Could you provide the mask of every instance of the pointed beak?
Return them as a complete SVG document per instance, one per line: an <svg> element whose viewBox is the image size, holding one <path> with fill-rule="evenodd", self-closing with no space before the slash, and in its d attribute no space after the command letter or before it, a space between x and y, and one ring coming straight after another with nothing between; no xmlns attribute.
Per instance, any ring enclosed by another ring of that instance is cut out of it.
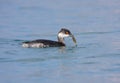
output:
<svg viewBox="0 0 120 83"><path fill-rule="evenodd" d="M76 46L77 46L77 43L75 38L74 35L71 34L70 38L71 36L72 38L72 39Z"/></svg>

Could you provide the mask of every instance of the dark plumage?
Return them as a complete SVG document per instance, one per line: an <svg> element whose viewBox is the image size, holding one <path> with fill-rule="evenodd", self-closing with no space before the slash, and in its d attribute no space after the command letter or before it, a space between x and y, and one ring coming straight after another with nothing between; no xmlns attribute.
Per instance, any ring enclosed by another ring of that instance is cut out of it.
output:
<svg viewBox="0 0 120 83"><path fill-rule="evenodd" d="M47 40L45 39L40 39L31 41L23 42L22 45L24 47L35 47L39 48L46 47L56 47L65 46L64 41L65 36L66 37L70 37L68 36L72 37L73 40L76 44L76 40L72 34L68 29L61 29L58 34L58 41Z"/></svg>
<svg viewBox="0 0 120 83"><path fill-rule="evenodd" d="M26 47L56 47L65 46L65 44L60 42L49 40L42 39L38 39L38 40L31 41L23 42L24 45L26 45Z"/></svg>

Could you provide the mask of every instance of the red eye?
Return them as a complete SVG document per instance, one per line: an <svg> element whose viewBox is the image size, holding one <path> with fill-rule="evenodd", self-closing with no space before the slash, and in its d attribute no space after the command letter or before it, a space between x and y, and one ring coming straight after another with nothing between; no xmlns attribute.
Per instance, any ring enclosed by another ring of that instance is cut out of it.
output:
<svg viewBox="0 0 120 83"><path fill-rule="evenodd" d="M67 32L65 32L65 34L70 34Z"/></svg>

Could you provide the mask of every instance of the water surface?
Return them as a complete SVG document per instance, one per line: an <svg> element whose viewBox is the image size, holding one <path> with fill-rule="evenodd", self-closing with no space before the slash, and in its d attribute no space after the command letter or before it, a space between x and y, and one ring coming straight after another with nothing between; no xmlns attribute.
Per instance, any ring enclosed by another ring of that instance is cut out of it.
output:
<svg viewBox="0 0 120 83"><path fill-rule="evenodd" d="M3 83L120 83L120 35L120 0L91 0L93 1L87 0L55 0L57 1L51 0L1 0L0 3L0 67L0 81ZM65 40L67 47L63 48L58 47L52 48L21 48L21 42L28 40L41 39L46 39L57 40L57 33L63 26L71 30L77 40L77 47L75 47L70 37Z"/></svg>

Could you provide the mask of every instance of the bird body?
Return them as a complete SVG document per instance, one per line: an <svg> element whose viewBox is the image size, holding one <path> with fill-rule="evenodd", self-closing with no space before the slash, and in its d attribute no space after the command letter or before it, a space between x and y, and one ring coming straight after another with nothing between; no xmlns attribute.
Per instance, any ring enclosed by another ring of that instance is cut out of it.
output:
<svg viewBox="0 0 120 83"><path fill-rule="evenodd" d="M57 35L58 39L58 41L55 41L43 39L39 39L31 41L27 41L22 43L22 46L28 48L33 47L34 48L38 48L51 47L58 47L65 46L64 39L66 37L70 37L68 36L72 37L73 40L76 44L76 39L75 38L69 30L67 29L62 28L58 33L58 37Z"/></svg>
<svg viewBox="0 0 120 83"><path fill-rule="evenodd" d="M56 47L65 46L65 44L60 42L49 40L41 39L39 39L37 40L25 42L23 42L22 46L25 47L31 47L38 48L51 47Z"/></svg>

